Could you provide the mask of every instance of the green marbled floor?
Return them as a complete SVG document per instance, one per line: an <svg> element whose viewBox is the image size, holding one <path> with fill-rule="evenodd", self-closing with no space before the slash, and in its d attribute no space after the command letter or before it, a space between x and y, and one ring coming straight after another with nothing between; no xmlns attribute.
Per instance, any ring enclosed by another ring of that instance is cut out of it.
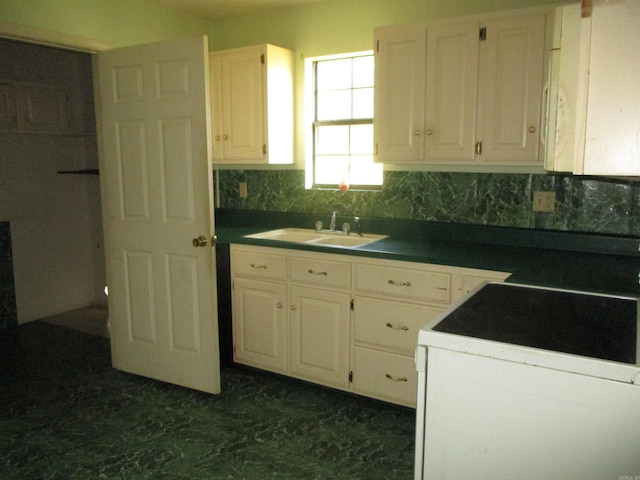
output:
<svg viewBox="0 0 640 480"><path fill-rule="evenodd" d="M223 394L213 396L119 372L110 368L109 340L41 322L32 322L19 327L17 344L4 342L0 359L0 475L1 479L208 479L411 479L413 474L414 411L330 390L293 380L235 367L225 367L222 371Z"/></svg>

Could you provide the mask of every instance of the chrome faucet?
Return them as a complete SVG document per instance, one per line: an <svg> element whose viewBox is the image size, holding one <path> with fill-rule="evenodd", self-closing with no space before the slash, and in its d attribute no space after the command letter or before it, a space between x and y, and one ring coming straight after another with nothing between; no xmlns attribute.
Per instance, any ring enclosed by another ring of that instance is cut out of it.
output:
<svg viewBox="0 0 640 480"><path fill-rule="evenodd" d="M333 211L332 213L331 211L331 216L329 230L331 231L335 231L336 223L336 218L337 212Z"/></svg>

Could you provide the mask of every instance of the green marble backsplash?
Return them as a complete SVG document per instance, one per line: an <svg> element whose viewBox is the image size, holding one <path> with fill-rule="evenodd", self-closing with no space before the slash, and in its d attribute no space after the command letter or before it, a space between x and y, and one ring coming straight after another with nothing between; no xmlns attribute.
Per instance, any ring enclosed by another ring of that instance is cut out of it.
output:
<svg viewBox="0 0 640 480"><path fill-rule="evenodd" d="M379 191L329 191L305 190L303 170L218 170L220 207L227 208L287 212L325 214L335 210L341 215L358 214L363 217L390 218L582 232L592 232L622 235L640 235L640 184L630 181L566 175L426 172L385 171L383 188ZM533 212L532 205L533 191L554 191L556 195L556 208L554 213ZM241 200L238 188L239 182L248 182L248 197Z"/></svg>

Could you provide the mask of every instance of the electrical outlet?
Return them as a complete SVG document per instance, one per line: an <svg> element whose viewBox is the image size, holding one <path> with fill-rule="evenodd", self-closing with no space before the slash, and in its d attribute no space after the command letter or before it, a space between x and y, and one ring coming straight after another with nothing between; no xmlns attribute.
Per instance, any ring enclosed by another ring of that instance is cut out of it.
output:
<svg viewBox="0 0 640 480"><path fill-rule="evenodd" d="M551 213L555 211L555 200L556 194L552 191L533 191L533 211L540 212L544 212Z"/></svg>
<svg viewBox="0 0 640 480"><path fill-rule="evenodd" d="M248 196L248 189L247 182L239 182L239 197L242 199L246 199Z"/></svg>

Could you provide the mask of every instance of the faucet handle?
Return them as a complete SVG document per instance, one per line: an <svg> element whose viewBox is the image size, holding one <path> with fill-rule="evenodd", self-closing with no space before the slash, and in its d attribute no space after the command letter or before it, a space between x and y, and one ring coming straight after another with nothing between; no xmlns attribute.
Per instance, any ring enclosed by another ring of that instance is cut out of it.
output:
<svg viewBox="0 0 640 480"><path fill-rule="evenodd" d="M361 218L358 216L354 216L354 222L356 225L356 232L358 236L363 237L362 228Z"/></svg>

